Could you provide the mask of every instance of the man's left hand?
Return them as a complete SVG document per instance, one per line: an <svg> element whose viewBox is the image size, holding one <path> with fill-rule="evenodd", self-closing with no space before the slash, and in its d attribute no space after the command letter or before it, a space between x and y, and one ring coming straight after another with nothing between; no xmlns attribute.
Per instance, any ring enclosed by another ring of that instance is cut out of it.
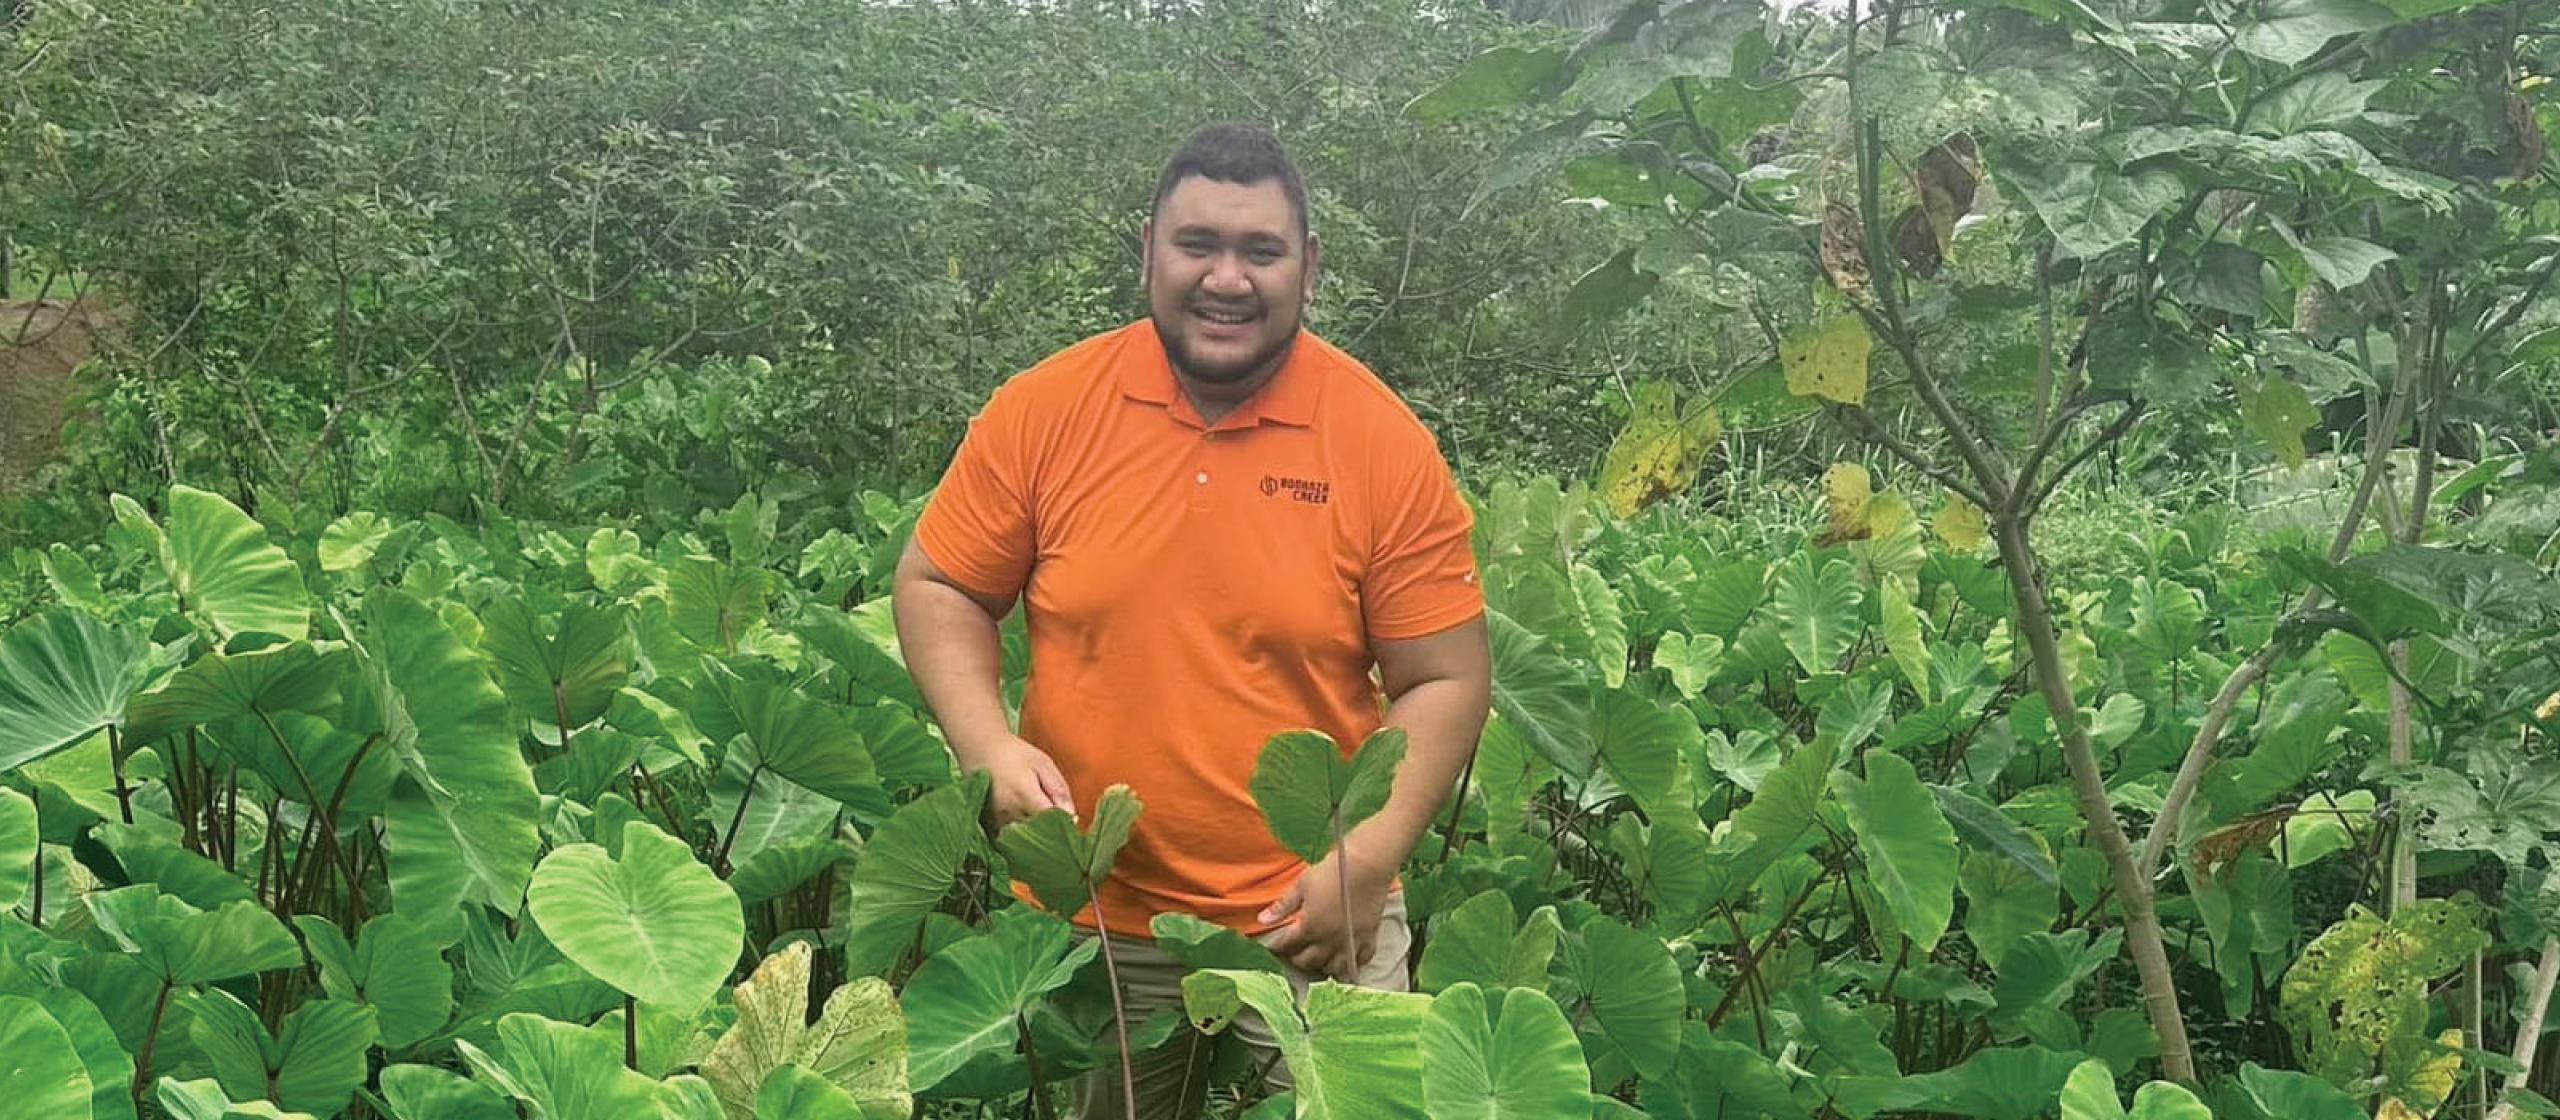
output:
<svg viewBox="0 0 2560 1120"><path fill-rule="evenodd" d="M1286 921L1265 943L1276 955L1307 974L1351 982L1375 952L1379 927L1396 869L1382 859L1366 858L1346 843L1317 863L1305 869L1284 896L1260 915L1263 922ZM1348 874L1347 911L1343 879Z"/></svg>

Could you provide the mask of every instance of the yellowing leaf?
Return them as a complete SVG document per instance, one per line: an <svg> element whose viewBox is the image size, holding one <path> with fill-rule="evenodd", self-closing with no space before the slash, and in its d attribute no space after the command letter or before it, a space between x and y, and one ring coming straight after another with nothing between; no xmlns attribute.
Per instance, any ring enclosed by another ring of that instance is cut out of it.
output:
<svg viewBox="0 0 2560 1120"><path fill-rule="evenodd" d="M2425 1060L2409 1073L2403 1084L2415 1101L2413 1105L2404 1106L2407 1115L2414 1120L2433 1114L2452 1094L2462 1063L2461 1051L2466 1034L2458 1028L2443 1031L2436 1039L2443 1051ZM2385 1107L2404 1104L2400 1097L2386 1099Z"/></svg>
<svg viewBox="0 0 2560 1120"><path fill-rule="evenodd" d="M2560 719L2560 692L2555 692L2550 697L2546 698L2536 710L2536 718L2545 721Z"/></svg>
<svg viewBox="0 0 2560 1120"><path fill-rule="evenodd" d="M1940 507L1932 524L1933 531L1957 554L1970 554L1977 550L1987 534L1986 518L1983 511L1962 495L1950 493Z"/></svg>
<svg viewBox="0 0 2560 1120"><path fill-rule="evenodd" d="M2287 467L2300 467L2307 457L2302 435L2321 421L2321 413L2301 387L2281 377L2270 377L2260 383L2238 378L2235 385L2244 426L2268 445Z"/></svg>
<svg viewBox="0 0 2560 1120"><path fill-rule="evenodd" d="M1779 351L1791 395L1813 396L1855 406L1863 404L1868 384L1868 363L1873 341L1856 313L1844 313L1814 329L1785 340Z"/></svg>
<svg viewBox="0 0 2560 1120"><path fill-rule="evenodd" d="M1867 508L1873 493L1870 473L1860 464L1842 462L1829 467L1822 478L1826 496L1829 525L1824 544L1865 537L1868 533Z"/></svg>
<svg viewBox="0 0 2560 1120"><path fill-rule="evenodd" d="M1688 489L1721 434L1721 420L1712 408L1701 406L1682 415L1670 386L1649 381L1636 389L1634 414L1609 451L1603 467L1601 491L1614 515L1630 518L1650 504Z"/></svg>

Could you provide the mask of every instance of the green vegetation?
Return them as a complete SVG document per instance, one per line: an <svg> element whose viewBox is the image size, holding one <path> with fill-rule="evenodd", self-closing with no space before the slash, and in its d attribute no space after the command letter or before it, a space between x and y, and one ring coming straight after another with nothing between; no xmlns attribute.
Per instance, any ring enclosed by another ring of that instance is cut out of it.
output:
<svg viewBox="0 0 2560 1120"><path fill-rule="evenodd" d="M2551 12L2519 0L1874 3L1770 11L1754 3L872 6L845 0L221 5L39 0L0 30L0 212L18 291L113 305L124 339L84 369L64 451L0 505L0 1097L45 1116L780 1117L1046 1115L1054 1087L1190 1028L1119 1013L1111 947L1013 899L1016 879L1055 909L1087 901L1145 806L1121 792L1095 822L1044 813L990 839L900 664L883 592L923 493L989 388L1056 347L1136 314L1132 239L1158 154L1203 118L1272 121L1306 163L1329 267L1316 324L1394 382L1443 436L1472 494L1496 658L1496 711L1460 797L1405 870L1417 991L1288 990L1268 952L1196 919L1155 922L1220 1063L1217 1115L2319 1120L2560 1115L2548 1006L2560 978L2560 397ZM1400 741L1273 740L1253 789L1273 834L1312 858L1381 800ZM1224 1026L1252 1008L1282 1040L1298 1089L1273 1097Z"/></svg>

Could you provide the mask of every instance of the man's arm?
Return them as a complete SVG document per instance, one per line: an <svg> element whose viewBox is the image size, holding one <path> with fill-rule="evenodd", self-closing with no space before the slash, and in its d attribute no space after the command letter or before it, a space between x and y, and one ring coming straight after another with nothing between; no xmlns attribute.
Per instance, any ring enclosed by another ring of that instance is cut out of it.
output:
<svg viewBox="0 0 2560 1120"><path fill-rule="evenodd" d="M1418 639L1376 642L1375 653L1389 704L1384 723L1405 729L1409 745L1386 807L1345 836L1358 864L1382 864L1390 876L1401 866L1445 806L1458 779L1474 755L1491 705L1490 655L1485 621L1479 617L1449 630Z"/></svg>
<svg viewBox="0 0 2560 1120"><path fill-rule="evenodd" d="M894 579L893 608L901 649L909 672L941 728L964 772L989 771L993 778L989 818L996 830L1048 807L1075 811L1070 789L1049 755L1014 734L1002 699L1002 655L997 623L1013 608L1013 599L985 595L962 586L941 571L911 538L902 556Z"/></svg>
<svg viewBox="0 0 2560 1120"><path fill-rule="evenodd" d="M1386 806L1346 835L1339 849L1306 871L1282 900L1263 913L1264 920L1299 919L1274 937L1270 948L1306 972L1348 980L1374 951L1378 923L1395 876L1447 802L1458 779L1473 756L1491 705L1491 666L1486 623L1479 617L1426 638L1375 641L1374 650L1389 703L1384 724L1405 729L1408 745ZM1353 945L1345 947L1344 929L1349 928Z"/></svg>

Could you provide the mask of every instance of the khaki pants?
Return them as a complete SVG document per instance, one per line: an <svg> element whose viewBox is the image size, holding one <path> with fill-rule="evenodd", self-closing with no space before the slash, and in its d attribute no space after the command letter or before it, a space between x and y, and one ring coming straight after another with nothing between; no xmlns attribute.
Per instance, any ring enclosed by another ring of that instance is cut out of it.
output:
<svg viewBox="0 0 2560 1120"><path fill-rule="evenodd" d="M1187 1025L1163 1046L1138 1054L1132 1065L1140 1120L1190 1120L1200 1114L1205 1103L1209 1068L1216 1040ZM1181 980L1188 970L1149 941L1114 938L1113 947L1127 1018L1132 1027L1163 1008L1182 1008ZM1375 953L1354 982L1360 987L1398 992L1410 990L1406 959L1412 940L1402 891L1390 894L1378 928ZM1076 1086L1074 1115L1082 1120L1126 1120L1121 1071L1116 1062L1083 1077ZM1285 1062L1277 1059L1277 1041L1261 1018L1248 1009L1227 1029L1251 1047L1258 1066L1268 1063L1267 1090L1275 1092L1295 1085ZM1314 977L1291 967L1287 975L1302 1002Z"/></svg>

